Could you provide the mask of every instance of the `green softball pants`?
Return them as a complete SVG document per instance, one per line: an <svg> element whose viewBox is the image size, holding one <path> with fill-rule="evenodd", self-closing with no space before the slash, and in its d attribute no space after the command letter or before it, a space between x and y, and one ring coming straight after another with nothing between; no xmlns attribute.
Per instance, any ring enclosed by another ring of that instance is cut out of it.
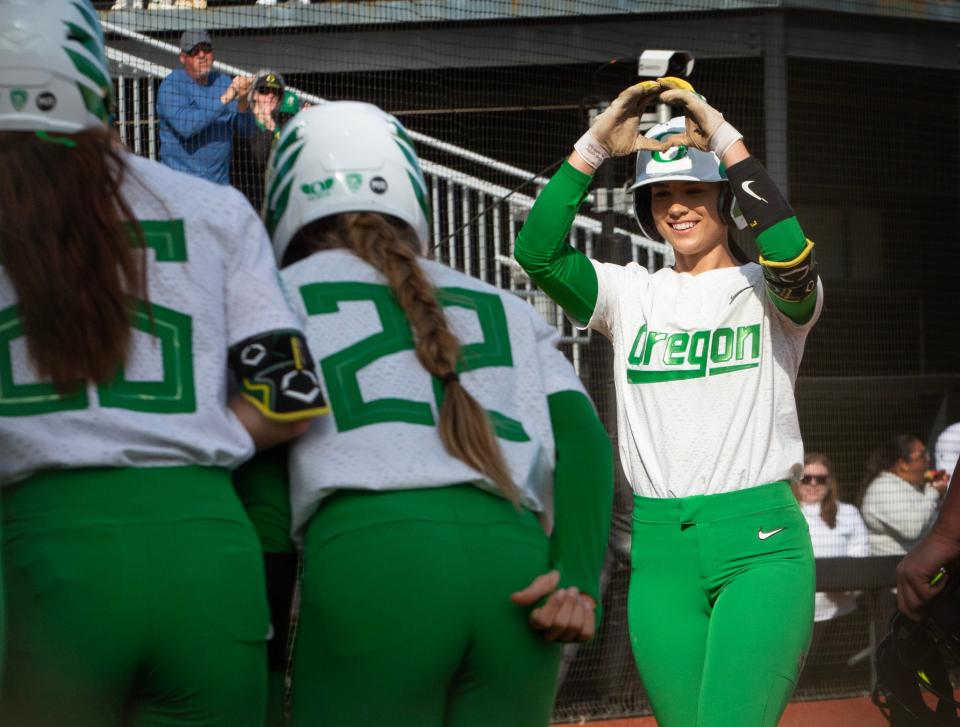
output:
<svg viewBox="0 0 960 727"><path fill-rule="evenodd" d="M302 597L293 661L292 727L379 725L386 727L540 727L549 723L561 645L547 642L527 626L528 610L511 603L510 595L550 569L548 540L532 512L517 512L509 502L468 484L437 488L386 492L341 492L323 504L308 526L305 539Z"/></svg>
<svg viewBox="0 0 960 727"><path fill-rule="evenodd" d="M8 617L7 668L0 701L0 724L21 727L110 727L118 724L133 727L262 727L266 700L265 639L268 623L262 559L258 539L237 499L227 471L194 467L49 471L5 489L2 494L3 555Z"/></svg>
<svg viewBox="0 0 960 727"><path fill-rule="evenodd" d="M764 727L776 725L795 686L812 631L815 572L808 526L786 482L779 482L730 493L674 499L634 498L632 568L628 600L629 633L637 666L660 727Z"/></svg>

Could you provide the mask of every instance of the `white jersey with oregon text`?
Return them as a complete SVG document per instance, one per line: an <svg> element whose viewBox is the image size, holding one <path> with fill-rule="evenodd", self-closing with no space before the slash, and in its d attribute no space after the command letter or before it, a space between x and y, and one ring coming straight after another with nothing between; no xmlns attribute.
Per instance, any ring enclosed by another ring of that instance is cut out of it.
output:
<svg viewBox="0 0 960 727"><path fill-rule="evenodd" d="M635 494L650 497L683 497L739 490L795 476L802 464L803 452L794 396L794 385L808 331L819 317L823 291L818 291L817 306L810 321L801 326L787 319L769 300L760 266L755 264L709 271L695 276L665 268L652 274L635 263L623 266L593 261L599 282L598 300L589 326L611 339L614 349L614 376L617 395L620 460Z"/></svg>
<svg viewBox="0 0 960 727"><path fill-rule="evenodd" d="M493 492L497 489L478 472L446 452L437 432L438 402L443 386L417 362L410 325L381 275L349 251L335 250L316 253L281 272L294 304L305 315L308 344L317 360L332 415L314 421L308 433L291 445L290 476L294 532L298 535L324 496L337 489L389 490L434 487L471 481ZM546 396L561 391L584 391L571 365L556 347L557 334L529 305L516 297L439 264L422 259L421 265L436 288L446 315L461 344L466 370L459 373L464 386L489 413L514 481L521 489L524 506L538 512L550 508L555 450Z"/></svg>
<svg viewBox="0 0 960 727"><path fill-rule="evenodd" d="M253 453L251 439L227 406L227 347L254 335L273 330L301 328L282 291L266 233L247 200L236 190L216 185L127 154L128 169L123 192L145 233L151 319L143 305L134 316L132 346L122 370L110 384L85 387L72 396L60 397L50 384L39 380L30 362L12 285L0 267L0 485L19 481L36 471L52 468L197 465L234 467Z"/></svg>

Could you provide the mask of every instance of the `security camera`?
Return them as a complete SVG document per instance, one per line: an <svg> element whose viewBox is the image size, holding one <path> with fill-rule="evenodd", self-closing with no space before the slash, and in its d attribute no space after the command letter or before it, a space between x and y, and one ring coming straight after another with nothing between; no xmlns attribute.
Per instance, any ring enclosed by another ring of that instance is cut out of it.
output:
<svg viewBox="0 0 960 727"><path fill-rule="evenodd" d="M694 59L692 54L686 51L678 50L644 50L639 57L638 72L639 77L655 78L667 76L682 77L690 77L694 67Z"/></svg>

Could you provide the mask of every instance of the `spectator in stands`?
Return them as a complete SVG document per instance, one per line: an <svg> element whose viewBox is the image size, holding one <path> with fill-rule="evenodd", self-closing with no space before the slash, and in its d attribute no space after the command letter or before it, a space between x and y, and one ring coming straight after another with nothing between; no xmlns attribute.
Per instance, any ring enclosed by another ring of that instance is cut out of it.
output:
<svg viewBox="0 0 960 727"><path fill-rule="evenodd" d="M922 441L913 435L901 434L890 439L874 451L868 460L862 511L869 533L870 555L902 555L914 546L928 529L936 516L938 505L948 483L947 475L938 475L929 469L930 456Z"/></svg>
<svg viewBox="0 0 960 727"><path fill-rule="evenodd" d="M960 459L960 422L956 422L942 431L937 439L934 449L935 461L935 467L948 473L953 473Z"/></svg>
<svg viewBox="0 0 960 727"><path fill-rule="evenodd" d="M273 71L265 70L258 73L251 93L251 105L257 128L252 135L235 139L235 150L231 173L232 184L245 194L255 209L260 209L262 203L265 172L270 153L284 123L300 109L300 102L296 94L288 90L282 75Z"/></svg>
<svg viewBox="0 0 960 727"><path fill-rule="evenodd" d="M897 566L898 606L907 616L916 620L920 619L924 608L928 602L940 593L948 578L936 577L948 567L954 565L960 557L960 497L957 482L960 477L960 466L954 469L952 481L938 516L929 533Z"/></svg>
<svg viewBox="0 0 960 727"><path fill-rule="evenodd" d="M205 30L188 30L181 34L179 59L182 67L171 72L160 85L157 104L160 129L161 161L170 167L221 184L228 184L233 134L250 135L256 128L254 116L250 113L248 96L254 79L249 76L230 77L213 69L214 55L211 38Z"/></svg>
<svg viewBox="0 0 960 727"><path fill-rule="evenodd" d="M838 486L832 461L822 453L813 452L805 454L803 475L799 481L793 483L793 489L809 526L815 558L864 557L869 556L867 528L856 506L838 501ZM807 679L821 675L834 675L846 666L847 659L855 649L843 647L854 640L850 638L860 631L866 636L864 614L857 612L856 594L849 592L817 592L815 596L815 622L811 644L803 677Z"/></svg>

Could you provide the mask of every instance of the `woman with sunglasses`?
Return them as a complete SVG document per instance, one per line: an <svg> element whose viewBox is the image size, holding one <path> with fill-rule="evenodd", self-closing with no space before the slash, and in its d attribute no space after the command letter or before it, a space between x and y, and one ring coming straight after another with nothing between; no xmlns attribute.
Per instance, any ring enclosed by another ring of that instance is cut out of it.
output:
<svg viewBox="0 0 960 727"><path fill-rule="evenodd" d="M861 510L869 532L870 555L902 555L914 547L931 526L936 516L941 497L945 492L950 477L944 472L931 470L929 453L921 440L911 434L901 434L888 439L870 455L864 480L864 495Z"/></svg>
<svg viewBox="0 0 960 727"><path fill-rule="evenodd" d="M831 460L822 453L813 452L805 454L803 476L791 485L809 526L815 558L864 557L869 555L866 526L857 508L838 499L838 486ZM829 675L833 679L843 667L850 654L841 652L837 644L850 643L850 633L865 624L861 614L857 612L856 594L848 592L817 592L815 596L814 629L803 678L807 680Z"/></svg>

